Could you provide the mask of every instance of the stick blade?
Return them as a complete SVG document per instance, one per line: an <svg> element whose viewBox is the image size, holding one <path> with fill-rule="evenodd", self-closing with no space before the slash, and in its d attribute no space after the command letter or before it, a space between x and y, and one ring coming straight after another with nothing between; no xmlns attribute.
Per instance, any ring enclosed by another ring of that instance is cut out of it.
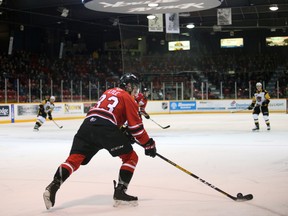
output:
<svg viewBox="0 0 288 216"><path fill-rule="evenodd" d="M165 129L170 128L170 125L168 125L166 126L161 128Z"/></svg>
<svg viewBox="0 0 288 216"><path fill-rule="evenodd" d="M237 201L248 201L253 199L253 195L251 194L247 194L247 195L240 197L237 196L236 202Z"/></svg>

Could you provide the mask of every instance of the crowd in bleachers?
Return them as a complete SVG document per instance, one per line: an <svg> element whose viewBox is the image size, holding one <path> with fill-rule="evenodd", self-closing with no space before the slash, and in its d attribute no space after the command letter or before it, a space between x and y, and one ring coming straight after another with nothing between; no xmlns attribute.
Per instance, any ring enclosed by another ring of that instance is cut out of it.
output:
<svg viewBox="0 0 288 216"><path fill-rule="evenodd" d="M111 84L115 82L124 71L135 73L139 76L145 85L153 84L153 91L157 93L153 99L163 99L163 94L161 97L163 82L166 82L165 99L172 99L175 94L175 87L183 82L185 89L185 99L189 99L191 91L191 81L193 81L193 85L195 92L195 97L200 98L200 93L203 83L209 83L209 94L209 98L218 98L213 93L210 87L212 85L219 89L222 82L223 92L226 98L233 97L235 87L235 83L237 83L238 98L248 98L247 89L249 82L253 84L259 82L269 83L273 74L279 67L284 68L279 78L280 97L288 97L287 76L287 70L288 66L284 55L279 57L277 53L269 54L246 55L239 53L235 56L230 53L222 53L205 55L201 54L192 54L189 52L170 52L162 55L158 54L146 56L142 56L138 54L126 52L124 55L120 51L106 52L96 51L90 55L67 55L61 59L57 58L53 59L43 55L35 54L22 51L15 51L12 55L0 54L0 69L1 73L0 80L0 102L4 102L6 92L9 101L17 102L17 96L19 93L19 102L28 102L28 94L32 95L32 101L39 101L39 95L49 95L52 89L53 94L58 96L63 95L63 100L71 100L71 94L75 101L80 99L84 100L87 99L90 91L103 91L108 87L107 82ZM97 95L91 99L97 99ZM91 85L87 85L90 81Z"/></svg>
<svg viewBox="0 0 288 216"><path fill-rule="evenodd" d="M220 88L220 83L222 83L223 92L228 98L233 97L235 90L235 81L237 84L238 97L247 98L248 96L248 85L258 82L269 83L270 80L277 68L284 67L287 72L288 65L285 56L278 55L278 53L269 54L245 55L243 54L231 55L231 53L225 53L209 55L195 55L187 52L181 53L169 53L166 55L159 57L152 56L150 57L144 57L144 65L146 65L146 70L153 74L158 74L154 77L153 82L156 87L161 88L162 82L174 81L174 83L179 82L185 82L187 87L191 86L191 76L193 81L195 81L194 86L196 91L200 91L201 87L201 82L212 84ZM287 84L279 79L281 87L280 89L286 97L288 95L283 92L287 91ZM171 76L167 76L167 74L174 74L171 81ZM210 98L214 96L211 94Z"/></svg>
<svg viewBox="0 0 288 216"><path fill-rule="evenodd" d="M85 83L92 82L90 83L104 82L114 71L118 72L119 62L112 60L113 56L104 55L100 58L98 54L94 53L90 56L79 55L75 56L68 56L62 59L51 59L44 55L38 55L21 51L17 51L11 55L4 54L0 55L0 69L1 73L0 80L1 87L0 92L1 97L0 100L3 100L4 94L5 79L7 88L8 98L12 100L15 99L17 84L17 78L19 81L20 101L27 101L28 98L29 84L34 101L40 93L39 79L42 81L42 95L49 95L51 91L51 79L53 82L52 87L55 95L60 95L60 81L62 81L64 90L67 97L71 95L70 81L72 80L76 82L80 80ZM84 86L84 91L88 89L87 85ZM76 87L73 91L80 91Z"/></svg>

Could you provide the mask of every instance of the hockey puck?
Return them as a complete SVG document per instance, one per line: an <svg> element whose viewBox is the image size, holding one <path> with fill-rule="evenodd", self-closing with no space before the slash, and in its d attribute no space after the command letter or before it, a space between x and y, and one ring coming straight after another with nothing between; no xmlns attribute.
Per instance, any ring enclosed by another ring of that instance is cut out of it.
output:
<svg viewBox="0 0 288 216"><path fill-rule="evenodd" d="M252 200L253 199L253 195L251 194L249 194L245 196L247 200Z"/></svg>
<svg viewBox="0 0 288 216"><path fill-rule="evenodd" d="M237 198L243 198L243 194L242 193L238 193L237 196Z"/></svg>

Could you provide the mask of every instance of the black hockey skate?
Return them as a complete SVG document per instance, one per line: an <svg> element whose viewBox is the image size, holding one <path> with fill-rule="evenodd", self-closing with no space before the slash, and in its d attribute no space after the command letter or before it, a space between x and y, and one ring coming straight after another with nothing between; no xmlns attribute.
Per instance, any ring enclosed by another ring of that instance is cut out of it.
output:
<svg viewBox="0 0 288 216"><path fill-rule="evenodd" d="M38 122L36 122L34 128L32 129L36 132L40 130L39 129L41 126L42 125Z"/></svg>
<svg viewBox="0 0 288 216"><path fill-rule="evenodd" d="M253 128L252 131L259 131L259 126L258 128L257 126Z"/></svg>
<svg viewBox="0 0 288 216"><path fill-rule="evenodd" d="M34 132L38 132L39 131L39 127L36 123L33 129Z"/></svg>
<svg viewBox="0 0 288 216"><path fill-rule="evenodd" d="M138 204L138 198L134 196L131 196L125 193L127 189L124 185L120 184L116 187L116 182L115 180L113 181L114 185L114 193L113 197L114 201L114 207L118 207L119 205L123 203L128 204L132 206L137 206Z"/></svg>
<svg viewBox="0 0 288 216"><path fill-rule="evenodd" d="M259 122L255 122L255 127L251 130L254 131L259 131Z"/></svg>
<svg viewBox="0 0 288 216"><path fill-rule="evenodd" d="M55 178L54 179L46 188L44 193L43 194L44 202L47 209L47 210L54 206L55 202L55 199L56 193L60 187L61 183L59 179Z"/></svg>

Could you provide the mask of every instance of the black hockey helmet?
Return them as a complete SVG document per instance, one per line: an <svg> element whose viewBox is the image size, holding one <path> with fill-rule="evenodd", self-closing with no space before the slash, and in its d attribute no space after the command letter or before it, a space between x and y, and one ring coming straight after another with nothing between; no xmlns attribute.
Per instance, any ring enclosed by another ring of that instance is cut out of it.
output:
<svg viewBox="0 0 288 216"><path fill-rule="evenodd" d="M148 88L144 87L142 90L142 92L145 98L148 98L150 94L150 90Z"/></svg>
<svg viewBox="0 0 288 216"><path fill-rule="evenodd" d="M120 79L120 88L125 88L129 82L130 83L133 85L137 85L137 86L139 85L139 81L137 77L133 74L131 73L127 73L123 75L122 75Z"/></svg>

